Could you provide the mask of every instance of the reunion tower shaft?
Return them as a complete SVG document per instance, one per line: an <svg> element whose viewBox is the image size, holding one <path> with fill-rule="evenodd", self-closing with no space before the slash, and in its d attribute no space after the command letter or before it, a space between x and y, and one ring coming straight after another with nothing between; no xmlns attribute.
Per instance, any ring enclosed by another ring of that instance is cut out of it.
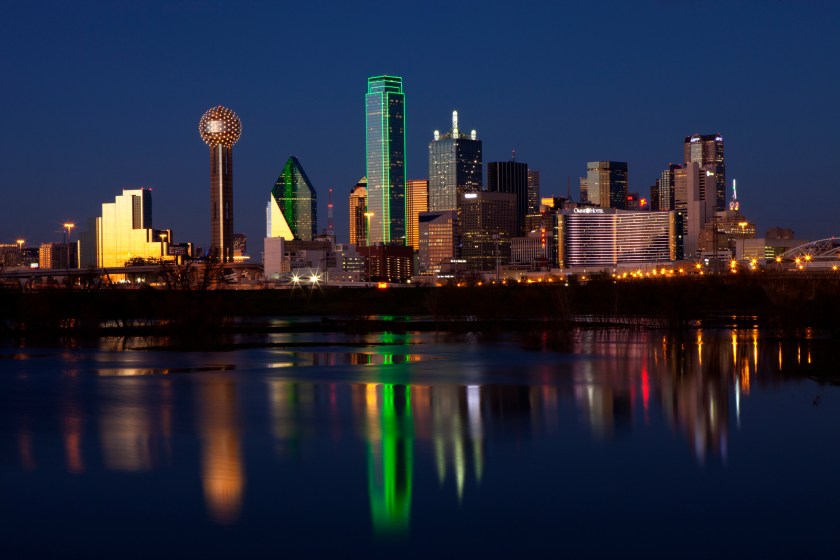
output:
<svg viewBox="0 0 840 560"><path fill-rule="evenodd" d="M233 111L222 106L218 106L207 111L200 120L199 131L203 140L210 146L210 201L211 239L209 256L212 260L220 262L233 262L233 168L232 148L241 135L241 121Z"/></svg>

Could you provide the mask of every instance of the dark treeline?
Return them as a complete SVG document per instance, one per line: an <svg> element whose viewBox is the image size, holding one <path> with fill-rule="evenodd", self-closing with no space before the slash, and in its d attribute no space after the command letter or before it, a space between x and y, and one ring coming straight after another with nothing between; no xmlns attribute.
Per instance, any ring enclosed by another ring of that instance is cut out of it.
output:
<svg viewBox="0 0 840 560"><path fill-rule="evenodd" d="M743 322L782 330L814 328L834 336L840 333L836 326L840 305L840 282L830 277L817 278L773 277L764 274L698 278L682 277L614 282L611 277L594 278L585 283L425 288L340 288L281 290L214 290L188 291L157 289L53 290L34 292L0 291L0 336L30 336L66 333L153 333L180 332L196 334L259 328L261 317L312 317L307 328L338 329L423 328L441 330L519 329L524 324L538 324L561 330L573 325L681 328L695 324L716 325Z"/></svg>

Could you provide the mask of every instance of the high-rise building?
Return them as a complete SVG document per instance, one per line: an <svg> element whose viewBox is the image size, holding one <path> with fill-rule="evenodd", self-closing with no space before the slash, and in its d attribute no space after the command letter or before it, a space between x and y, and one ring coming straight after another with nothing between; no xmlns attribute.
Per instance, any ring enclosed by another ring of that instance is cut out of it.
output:
<svg viewBox="0 0 840 560"><path fill-rule="evenodd" d="M352 245L365 245L367 236L366 212L367 198L367 178L363 176L351 190L349 198L349 243Z"/></svg>
<svg viewBox="0 0 840 560"><path fill-rule="evenodd" d="M203 140L210 148L210 198L211 236L209 257L214 260L225 262L233 262L233 198L232 147L240 138L242 128L240 118L231 110L221 105L207 111L202 117L199 124L199 131Z"/></svg>
<svg viewBox="0 0 840 560"><path fill-rule="evenodd" d="M477 137L477 133L473 129L469 134L459 131L457 110L452 112L452 130L443 134L435 130L433 140L429 145L429 211L437 211L456 210L462 193L479 191L482 187L482 142Z"/></svg>
<svg viewBox="0 0 840 560"><path fill-rule="evenodd" d="M419 214L428 211L428 196L429 181L425 179L407 180L406 191L406 233L407 245L412 247L417 251L419 248Z"/></svg>
<svg viewBox="0 0 840 560"><path fill-rule="evenodd" d="M725 172L724 143L721 134L713 134L705 135L695 134L684 138L684 163L692 162L713 172L715 177L713 195L716 210L720 211L725 209L725 199L726 183Z"/></svg>
<svg viewBox="0 0 840 560"><path fill-rule="evenodd" d="M369 78L366 99L366 155L368 244L405 243L405 219L406 215L405 192L405 101L402 78L384 75Z"/></svg>
<svg viewBox="0 0 840 560"><path fill-rule="evenodd" d="M668 168L661 172L658 182L659 187L658 196L658 204L660 210L675 210L675 182L674 175L676 170L684 167L679 164L669 164Z"/></svg>
<svg viewBox="0 0 840 560"><path fill-rule="evenodd" d="M510 239L517 235L517 218L519 198L516 193L483 191L462 194L460 218L461 248L460 257L466 260L466 269L472 271L494 271L497 265L508 264L510 255Z"/></svg>
<svg viewBox="0 0 840 560"><path fill-rule="evenodd" d="M88 230L80 235L80 264L84 268L122 267L134 259L155 260L168 257L168 248L173 242L171 230L154 230L152 224L152 190L145 188L124 189L121 195L116 196L114 202L103 203L101 207L101 215L88 221Z"/></svg>
<svg viewBox="0 0 840 560"><path fill-rule="evenodd" d="M515 194L515 227L511 235L517 236L524 235L525 217L528 212L528 167L526 163L517 162L513 160L506 162L488 162L488 192L509 193Z"/></svg>
<svg viewBox="0 0 840 560"><path fill-rule="evenodd" d="M690 162L684 166L674 169L674 188L675 210L681 216L682 224L684 255L686 259L694 259L698 250L700 234L708 220L714 217L715 197L703 198L703 191L706 186L712 191L715 183L714 173L708 168L701 168L696 162Z"/></svg>
<svg viewBox="0 0 840 560"><path fill-rule="evenodd" d="M579 180L580 202L586 203L590 201L589 200L588 177L580 177Z"/></svg>
<svg viewBox="0 0 840 560"><path fill-rule="evenodd" d="M541 198L540 193L540 170L534 170L528 169L528 201L527 214L530 215L538 214L540 211L540 202Z"/></svg>
<svg viewBox="0 0 840 560"><path fill-rule="evenodd" d="M658 178L650 188L650 211L658 211L661 209L660 204L660 181Z"/></svg>
<svg viewBox="0 0 840 560"><path fill-rule="evenodd" d="M295 240L310 241L317 233L317 194L296 156L290 156L273 187L267 208L267 237L282 237L288 241Z"/></svg>
<svg viewBox="0 0 840 560"><path fill-rule="evenodd" d="M446 263L450 263L457 255L456 250L456 230L458 219L456 210L436 212L424 212L419 215L419 273L425 275L437 275Z"/></svg>
<svg viewBox="0 0 840 560"><path fill-rule="evenodd" d="M628 190L628 167L626 162L602 161L593 161L587 163L588 200L602 208L613 208L624 209Z"/></svg>

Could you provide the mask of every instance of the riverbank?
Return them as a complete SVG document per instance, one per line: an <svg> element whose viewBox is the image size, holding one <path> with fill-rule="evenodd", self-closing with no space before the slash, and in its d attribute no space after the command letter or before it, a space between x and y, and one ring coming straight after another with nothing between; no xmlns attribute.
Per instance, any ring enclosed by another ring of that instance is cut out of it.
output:
<svg viewBox="0 0 840 560"><path fill-rule="evenodd" d="M0 336L6 337L62 334L103 335L181 334L192 337L223 332L249 332L276 329L355 332L415 330L461 331L466 330L520 330L542 325L560 331L576 326L600 326L650 327L675 329L700 325L712 326L737 322L775 329L818 329L833 336L839 333L837 318L840 314L840 280L832 278L808 279L743 275L712 278L667 278L637 282L617 282L610 278L596 278L582 283L502 286L374 288L337 288L282 290L235 290L181 291L156 289L58 290L39 292L0 292ZM282 326L262 319L294 317L303 319Z"/></svg>

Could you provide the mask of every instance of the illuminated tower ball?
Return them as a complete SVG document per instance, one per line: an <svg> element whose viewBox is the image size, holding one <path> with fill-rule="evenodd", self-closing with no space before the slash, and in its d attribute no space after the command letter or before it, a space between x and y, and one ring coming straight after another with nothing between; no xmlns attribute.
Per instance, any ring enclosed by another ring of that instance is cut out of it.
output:
<svg viewBox="0 0 840 560"><path fill-rule="evenodd" d="M222 262L233 262L233 208L232 185L232 147L240 138L242 127L239 117L231 110L221 105L207 111L202 117L199 124L199 132L203 140L210 148L210 199L211 221L211 242L209 256L214 260Z"/></svg>

